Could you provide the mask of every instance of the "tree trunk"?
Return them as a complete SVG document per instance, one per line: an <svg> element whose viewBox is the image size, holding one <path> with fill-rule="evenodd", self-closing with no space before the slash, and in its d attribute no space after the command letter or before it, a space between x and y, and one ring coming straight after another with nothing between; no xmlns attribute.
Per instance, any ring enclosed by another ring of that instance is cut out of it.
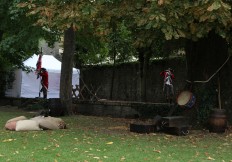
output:
<svg viewBox="0 0 232 162"><path fill-rule="evenodd" d="M116 63L116 51L115 46L113 52L114 52L113 61L113 67L112 71L113 69L112 74L111 82L110 93L110 100L114 99L113 98L113 94L114 84L115 77Z"/></svg>
<svg viewBox="0 0 232 162"><path fill-rule="evenodd" d="M112 101L113 97L114 83L115 78L115 74L116 66L115 68L116 64L116 57L117 53L115 45L116 44L115 40L116 42L116 35L115 37L117 26L115 20L115 18L112 18L111 23L112 28L114 36L113 39L113 50L112 48L113 56L113 67L111 82L110 94L110 98Z"/></svg>
<svg viewBox="0 0 232 162"><path fill-rule="evenodd" d="M151 55L150 50L145 48L141 48L140 50L139 48L139 55L140 69L139 67L140 71L140 101L141 101L145 102L147 99L146 94L146 90L147 86L146 85L147 73L150 59Z"/></svg>
<svg viewBox="0 0 232 162"><path fill-rule="evenodd" d="M0 41L2 41L3 33L4 33L1 29L0 31Z"/></svg>
<svg viewBox="0 0 232 162"><path fill-rule="evenodd" d="M75 32L73 28L71 27L65 31L64 36L64 52L62 58L61 76L60 81L60 96L61 102L65 112L67 115L71 115L73 114L72 107L72 80L73 58L75 50Z"/></svg>

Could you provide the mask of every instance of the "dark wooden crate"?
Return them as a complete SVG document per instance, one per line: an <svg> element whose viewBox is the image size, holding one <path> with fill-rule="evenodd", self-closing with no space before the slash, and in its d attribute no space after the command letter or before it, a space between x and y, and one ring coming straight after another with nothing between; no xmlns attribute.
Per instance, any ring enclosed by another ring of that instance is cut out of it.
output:
<svg viewBox="0 0 232 162"><path fill-rule="evenodd" d="M131 123L130 126L130 130L131 132L142 133L154 133L156 128L156 126L152 124L147 124L135 123Z"/></svg>
<svg viewBox="0 0 232 162"><path fill-rule="evenodd" d="M183 116L170 116L168 117L163 117L162 120L161 124L162 124L163 131L170 134L182 136L180 135L187 135L189 132L189 123L187 118Z"/></svg>
<svg viewBox="0 0 232 162"><path fill-rule="evenodd" d="M163 130L164 132L170 134L174 135L183 136L187 135L189 132L189 127L164 127Z"/></svg>
<svg viewBox="0 0 232 162"><path fill-rule="evenodd" d="M182 116L171 116L169 117L163 117L162 120L162 124L166 127L182 127L187 126L189 125L188 120L186 117Z"/></svg>

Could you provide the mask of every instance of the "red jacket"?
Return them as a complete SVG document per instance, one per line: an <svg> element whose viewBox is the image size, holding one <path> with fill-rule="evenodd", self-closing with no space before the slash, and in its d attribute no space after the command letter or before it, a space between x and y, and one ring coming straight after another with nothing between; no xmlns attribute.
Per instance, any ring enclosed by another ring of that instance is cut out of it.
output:
<svg viewBox="0 0 232 162"><path fill-rule="evenodd" d="M48 72L46 71L44 71L40 73L41 78L42 76L41 83L41 84L47 88L48 90Z"/></svg>

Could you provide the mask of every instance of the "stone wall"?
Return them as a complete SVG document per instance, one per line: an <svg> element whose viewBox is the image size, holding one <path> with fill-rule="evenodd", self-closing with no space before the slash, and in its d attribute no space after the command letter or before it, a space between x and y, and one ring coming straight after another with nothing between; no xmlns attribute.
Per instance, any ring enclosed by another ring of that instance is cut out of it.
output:
<svg viewBox="0 0 232 162"><path fill-rule="evenodd" d="M146 119L150 118L151 119L155 117L157 115L163 116L167 116L173 107L172 108L169 104L163 103L149 103L137 102L117 101L98 101L94 102L84 101L74 101L73 108L77 114L87 115L100 116L104 116L120 118L131 118L136 119L134 118ZM180 114L180 110L173 112L173 115L178 115Z"/></svg>

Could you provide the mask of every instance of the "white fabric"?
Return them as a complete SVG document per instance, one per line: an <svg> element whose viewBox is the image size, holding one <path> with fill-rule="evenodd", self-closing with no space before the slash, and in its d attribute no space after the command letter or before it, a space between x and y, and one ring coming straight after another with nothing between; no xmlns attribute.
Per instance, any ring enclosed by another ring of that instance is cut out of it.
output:
<svg viewBox="0 0 232 162"><path fill-rule="evenodd" d="M9 122L23 120L24 120L28 119L24 116L19 116L8 120L7 123Z"/></svg>
<svg viewBox="0 0 232 162"><path fill-rule="evenodd" d="M40 127L44 129L56 130L57 129L64 129L66 128L66 124L65 123L61 118L52 117L50 116L46 117L40 116L35 117L30 119L38 122Z"/></svg>
<svg viewBox="0 0 232 162"><path fill-rule="evenodd" d="M32 120L37 121L39 123L46 118L43 116L36 116L38 117L34 117L29 120Z"/></svg>
<svg viewBox="0 0 232 162"><path fill-rule="evenodd" d="M171 85L171 79L169 75L167 78L166 76L165 84L170 85Z"/></svg>
<svg viewBox="0 0 232 162"><path fill-rule="evenodd" d="M42 129L46 129L47 131L47 129L54 130L59 129L58 125L59 127L58 123L54 122L50 120L50 117L37 116L37 117L32 118L30 119L36 121L40 124L39 125Z"/></svg>
<svg viewBox="0 0 232 162"><path fill-rule="evenodd" d="M43 130L39 127L39 123L37 121L31 120L19 120L21 121L17 121L16 125L16 129L14 130L19 131L32 131Z"/></svg>
<svg viewBox="0 0 232 162"><path fill-rule="evenodd" d="M172 85L171 73L172 72L168 71L165 76L165 80L164 81L166 85Z"/></svg>
<svg viewBox="0 0 232 162"><path fill-rule="evenodd" d="M41 79L37 79L37 76L34 71L29 73L25 73L27 72L20 70L22 69L19 69L15 71L15 75L16 77L14 82L13 83L13 87L7 89L5 93L7 97L15 97L20 98L18 97L32 98L39 97L39 90L41 89L40 80ZM51 55L43 55L42 58L42 67L47 69L49 77L48 96L47 98L59 98L60 83L61 67L61 62ZM39 56L35 54L33 56L25 61L24 60L24 65L31 67L36 68L36 64ZM73 85L79 85L79 70L74 68L73 67L72 84ZM41 92L41 97L43 97L42 93Z"/></svg>

